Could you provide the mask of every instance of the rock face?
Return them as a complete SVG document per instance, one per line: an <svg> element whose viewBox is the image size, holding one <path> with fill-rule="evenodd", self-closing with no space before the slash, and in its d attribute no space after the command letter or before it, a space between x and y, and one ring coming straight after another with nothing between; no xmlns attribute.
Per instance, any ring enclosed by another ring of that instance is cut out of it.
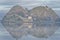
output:
<svg viewBox="0 0 60 40"><path fill-rule="evenodd" d="M28 16L26 16L28 12L26 9L22 8L21 6L17 5L11 8L11 10L5 15L4 18L2 19L2 23L7 30L14 38L19 38L27 33L25 30L27 30L27 28L24 27L25 25L23 25L24 23L23 23L23 19L24 19ZM24 31L24 32L23 32Z"/></svg>
<svg viewBox="0 0 60 40"><path fill-rule="evenodd" d="M52 9L47 7L46 5L46 7L42 6L38 6L40 7L36 7L31 10L30 13L32 17L33 23L33 25L29 32L30 34L34 36L39 38L43 38L46 37L46 38L50 36L55 32L58 27L56 26L55 21L58 17L59 18L56 14Z"/></svg>
<svg viewBox="0 0 60 40"><path fill-rule="evenodd" d="M57 21L60 20L58 16L56 14L52 9L47 7L46 5L46 7L42 6L36 7L29 11L24 8L20 7L22 6L17 5L13 7L12 7L10 11L6 14L2 20L2 23L7 30L13 37L17 39L18 38L22 37L22 36L27 34L32 35L39 38L46 38L50 36L55 32L58 27L55 25L58 24L60 25L60 23L55 22ZM58 19L59 20L57 20L57 19Z"/></svg>

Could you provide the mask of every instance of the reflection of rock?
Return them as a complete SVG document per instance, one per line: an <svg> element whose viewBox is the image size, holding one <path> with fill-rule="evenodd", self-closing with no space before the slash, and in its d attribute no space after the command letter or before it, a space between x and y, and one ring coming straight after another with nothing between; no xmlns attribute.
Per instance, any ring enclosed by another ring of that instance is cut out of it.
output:
<svg viewBox="0 0 60 40"><path fill-rule="evenodd" d="M2 23L9 33L15 38L20 38L22 36L27 34L27 33L39 38L45 38L43 37L47 38L47 37L52 35L58 27L54 25L56 24L56 22L54 22L58 20L55 20L59 18L54 11L50 8L42 6L31 9L33 10L28 11L20 6L19 5L15 5L17 6L12 7L10 11L6 14L2 20ZM28 14L28 12L29 12L29 13Z"/></svg>
<svg viewBox="0 0 60 40"><path fill-rule="evenodd" d="M23 18L26 18L26 16L28 12L29 11L25 11L27 10L18 5L17 5L13 7L12 7L10 11L6 14L2 20L2 23L7 30L14 38L18 38L27 33L25 30L28 28L24 29L22 28L23 22ZM24 24L24 26L25 26L25 25ZM23 30L24 30L24 31L23 32Z"/></svg>
<svg viewBox="0 0 60 40"><path fill-rule="evenodd" d="M55 26L56 26L60 27L60 18L57 18L55 21Z"/></svg>
<svg viewBox="0 0 60 40"><path fill-rule="evenodd" d="M29 30L29 34L31 34L36 37L40 38L43 37L41 38L45 37L48 37L52 35L58 27L54 26L54 22L58 17L54 11L50 8L42 6L38 6L40 7L33 8L30 12L31 15L33 20L33 27Z"/></svg>

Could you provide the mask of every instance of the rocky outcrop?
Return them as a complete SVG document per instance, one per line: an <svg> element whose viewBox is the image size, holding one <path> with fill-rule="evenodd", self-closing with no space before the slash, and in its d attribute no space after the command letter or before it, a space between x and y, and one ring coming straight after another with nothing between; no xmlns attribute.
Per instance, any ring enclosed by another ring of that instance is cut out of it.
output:
<svg viewBox="0 0 60 40"><path fill-rule="evenodd" d="M22 6L17 5L13 7L12 7L10 11L6 14L2 20L2 23L9 33L15 38L19 38L23 36L24 35L29 34L39 38L46 38L52 35L52 33L53 35L56 30L57 28L58 30L58 28L55 23L57 21L55 20L59 18L59 16L57 16L57 14L50 8L46 6L42 6L36 7L29 11L24 8L20 7Z"/></svg>

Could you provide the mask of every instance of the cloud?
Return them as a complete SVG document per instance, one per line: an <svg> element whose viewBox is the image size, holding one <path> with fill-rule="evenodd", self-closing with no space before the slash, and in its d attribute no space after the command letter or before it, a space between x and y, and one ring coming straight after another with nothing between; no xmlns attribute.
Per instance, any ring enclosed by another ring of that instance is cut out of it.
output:
<svg viewBox="0 0 60 40"><path fill-rule="evenodd" d="M9 6L1 6L0 4L0 10L5 10L9 9Z"/></svg>
<svg viewBox="0 0 60 40"><path fill-rule="evenodd" d="M32 3L36 2L45 1L47 2L52 1L57 1L55 0L0 0L0 4L12 4L23 3L29 3L34 2ZM56 0L58 1L60 0Z"/></svg>
<svg viewBox="0 0 60 40"><path fill-rule="evenodd" d="M50 1L53 1L51 0L0 0L0 5L11 5L9 6L14 5L18 5L16 4L21 5L26 7L30 6L28 7L33 6L34 6L38 5L36 6L40 5L44 5L48 4L49 6ZM55 1L56 0L54 0L54 1Z"/></svg>
<svg viewBox="0 0 60 40"><path fill-rule="evenodd" d="M8 12L11 8L11 6L5 5L0 5L0 14L3 14Z"/></svg>

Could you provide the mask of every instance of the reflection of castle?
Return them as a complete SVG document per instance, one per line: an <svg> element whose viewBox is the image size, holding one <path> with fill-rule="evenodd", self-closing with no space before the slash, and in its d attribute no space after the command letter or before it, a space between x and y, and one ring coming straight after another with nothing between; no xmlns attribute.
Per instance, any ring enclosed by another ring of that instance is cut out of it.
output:
<svg viewBox="0 0 60 40"><path fill-rule="evenodd" d="M55 21L55 26L60 27L60 18L57 18Z"/></svg>
<svg viewBox="0 0 60 40"><path fill-rule="evenodd" d="M25 9L18 5L13 7L13 8L11 8L11 10L6 14L6 16L3 18L2 23L9 33L15 38L19 38L24 35L30 34L32 35L39 38L41 37L48 37L52 35L58 27L54 26L57 23L58 24L59 21L58 20L57 18L59 18L56 14L51 8L49 8L46 6L44 7L44 6L39 6L39 7L36 7L29 11L29 13L28 10ZM58 22L57 21L58 21ZM60 23L59 23L60 24ZM47 26L47 27L46 27Z"/></svg>
<svg viewBox="0 0 60 40"><path fill-rule="evenodd" d="M39 23L39 26L51 26L51 25L53 22L51 18L49 17L46 17L42 18L36 18L36 19L35 21L33 17L33 20L36 25L37 27Z"/></svg>

